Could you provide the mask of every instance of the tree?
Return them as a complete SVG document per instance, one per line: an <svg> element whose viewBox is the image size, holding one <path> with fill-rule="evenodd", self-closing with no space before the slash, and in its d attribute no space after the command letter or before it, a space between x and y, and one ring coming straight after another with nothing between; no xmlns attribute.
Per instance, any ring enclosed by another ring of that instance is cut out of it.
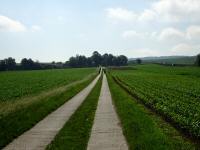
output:
<svg viewBox="0 0 200 150"><path fill-rule="evenodd" d="M16 63L14 58L10 57L6 59L3 60L5 60L6 70L15 70L16 68Z"/></svg>
<svg viewBox="0 0 200 150"><path fill-rule="evenodd" d="M113 64L113 60L114 56L111 54L109 54L108 57L108 66L111 66L115 64Z"/></svg>
<svg viewBox="0 0 200 150"><path fill-rule="evenodd" d="M89 67L93 67L94 66L94 62L93 62L91 57L88 57L87 60L87 66Z"/></svg>
<svg viewBox="0 0 200 150"><path fill-rule="evenodd" d="M5 71L6 69L6 64L5 60L0 60L0 71Z"/></svg>
<svg viewBox="0 0 200 150"><path fill-rule="evenodd" d="M30 70L33 69L34 63L32 59L23 58L21 61L21 67L26 70Z"/></svg>
<svg viewBox="0 0 200 150"><path fill-rule="evenodd" d="M94 60L94 65L97 66L101 65L101 54L100 54L96 51L94 51L92 57L93 62Z"/></svg>
<svg viewBox="0 0 200 150"><path fill-rule="evenodd" d="M112 65L117 66L119 65L118 60L119 59L115 56L113 56L112 61Z"/></svg>
<svg viewBox="0 0 200 150"><path fill-rule="evenodd" d="M118 57L118 63L122 66L128 65L127 64L128 60L126 56L122 55L121 55L119 56Z"/></svg>
<svg viewBox="0 0 200 150"><path fill-rule="evenodd" d="M104 66L108 66L109 64L109 56L106 52L103 56L102 54L102 59L101 64Z"/></svg>
<svg viewBox="0 0 200 150"><path fill-rule="evenodd" d="M198 54L196 58L196 60L195 64L200 67L200 54Z"/></svg>
<svg viewBox="0 0 200 150"><path fill-rule="evenodd" d="M21 63L21 68L25 70L30 70L41 69L41 66L39 62L37 61L38 62L34 62L32 59L28 58L30 59L24 58L22 59L20 65Z"/></svg>
<svg viewBox="0 0 200 150"><path fill-rule="evenodd" d="M141 64L142 62L143 61L139 58L136 59L137 64Z"/></svg>
<svg viewBox="0 0 200 150"><path fill-rule="evenodd" d="M72 67L77 67L77 62L75 57L70 57L69 62L69 66Z"/></svg>
<svg viewBox="0 0 200 150"><path fill-rule="evenodd" d="M87 67L88 65L88 61L86 57L82 55L76 55L76 57L71 57L69 60L69 66L74 67Z"/></svg>
<svg viewBox="0 0 200 150"><path fill-rule="evenodd" d="M22 69L29 69L29 62L27 58L23 58L21 61L21 65Z"/></svg>
<svg viewBox="0 0 200 150"><path fill-rule="evenodd" d="M81 55L77 55L76 57L77 63L77 67L86 67L87 65L87 58L86 57Z"/></svg>

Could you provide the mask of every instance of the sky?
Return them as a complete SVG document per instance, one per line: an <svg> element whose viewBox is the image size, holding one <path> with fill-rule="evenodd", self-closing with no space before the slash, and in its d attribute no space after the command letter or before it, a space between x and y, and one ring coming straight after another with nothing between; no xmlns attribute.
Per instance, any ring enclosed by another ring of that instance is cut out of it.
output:
<svg viewBox="0 0 200 150"><path fill-rule="evenodd" d="M76 54L90 56L94 50L102 54L105 53L111 53L115 55L125 55L129 58L152 56L186 55L191 56L200 53L200 0L15 0L0 0L0 60L12 56L18 62L23 58L31 58L40 62L61 61L65 61Z"/></svg>

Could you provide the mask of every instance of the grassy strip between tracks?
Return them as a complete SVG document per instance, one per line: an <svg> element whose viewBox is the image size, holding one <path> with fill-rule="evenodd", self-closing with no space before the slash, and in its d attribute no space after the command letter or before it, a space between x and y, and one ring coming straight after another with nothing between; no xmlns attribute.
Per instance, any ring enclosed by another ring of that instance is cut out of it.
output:
<svg viewBox="0 0 200 150"><path fill-rule="evenodd" d="M86 80L83 80L83 82L78 83L68 87L66 90L60 93L59 92L52 95L48 97L41 98L41 99L36 101L30 105L21 108L11 112L5 116L1 116L0 119L0 149L17 137L27 130L34 126L35 124L41 120L50 113L55 110L79 92L89 84L95 77L96 76L92 76Z"/></svg>
<svg viewBox="0 0 200 150"><path fill-rule="evenodd" d="M91 92L82 104L77 110L71 117L67 123L64 126L55 138L53 142L47 146L47 150L84 150L87 148L87 144L90 136L92 126L99 97L102 81L102 76Z"/></svg>
<svg viewBox="0 0 200 150"><path fill-rule="evenodd" d="M135 100L125 91L117 84L115 82L109 74L108 76L108 80L114 104L115 104L116 108L118 114L122 124L123 132L126 138L128 143L131 150L136 149L148 150L153 149L155 150L160 149L165 150L172 149L176 150L180 149L182 150L195 149L195 146L189 142L184 140L181 136L179 136L176 130L157 117L147 110L144 106L140 104Z"/></svg>

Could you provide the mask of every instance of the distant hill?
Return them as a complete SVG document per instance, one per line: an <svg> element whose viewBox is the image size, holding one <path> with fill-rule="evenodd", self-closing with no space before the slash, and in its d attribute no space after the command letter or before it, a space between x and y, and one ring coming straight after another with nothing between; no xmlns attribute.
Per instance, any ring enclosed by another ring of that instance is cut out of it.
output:
<svg viewBox="0 0 200 150"><path fill-rule="evenodd" d="M158 57L143 57L139 58L141 59L143 63L155 63L170 64L183 64L190 65L194 64L195 60L196 60L196 56L160 56ZM129 61L130 63L134 63L137 58L130 58Z"/></svg>

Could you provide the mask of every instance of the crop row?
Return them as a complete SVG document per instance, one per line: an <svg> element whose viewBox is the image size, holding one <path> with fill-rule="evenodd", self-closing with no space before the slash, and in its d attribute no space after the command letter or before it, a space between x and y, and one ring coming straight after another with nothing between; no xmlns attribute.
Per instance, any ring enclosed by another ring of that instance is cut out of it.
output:
<svg viewBox="0 0 200 150"><path fill-rule="evenodd" d="M191 76L170 75L166 75L161 72L157 73L153 73L143 72L139 70L125 71L118 71L114 70L116 71L112 71L112 75L116 78L120 80L120 82L128 87L130 92L135 94L146 104L152 107L157 111L171 119L175 123L184 130L193 136L200 138L200 87L199 82L200 84L200 79L195 77L191 78Z"/></svg>

